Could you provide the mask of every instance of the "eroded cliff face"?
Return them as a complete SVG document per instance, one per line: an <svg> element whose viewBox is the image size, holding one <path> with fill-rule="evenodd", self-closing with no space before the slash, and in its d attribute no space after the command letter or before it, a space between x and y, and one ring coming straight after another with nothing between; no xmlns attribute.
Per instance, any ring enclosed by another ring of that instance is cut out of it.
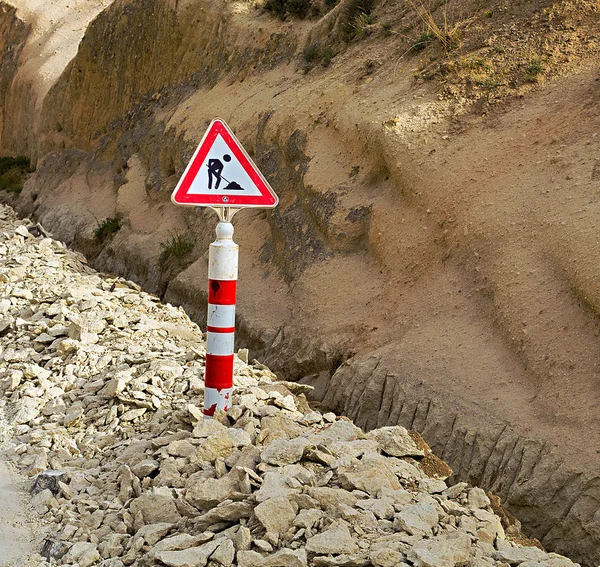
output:
<svg viewBox="0 0 600 567"><path fill-rule="evenodd" d="M6 4L0 4L0 40L1 66L2 72L0 75L0 142L4 138L7 104L7 95L12 85L18 70L20 56L30 31L29 26L17 17L15 8ZM4 145L0 144L3 149Z"/></svg>
<svg viewBox="0 0 600 567"><path fill-rule="evenodd" d="M11 80L1 88L4 98L5 122L0 143L3 154L25 154L34 160L44 155L44 146L40 144L40 132L42 117L42 106L49 90L56 82L76 53L88 25L103 9L110 5L113 0L55 0L50 3L41 0L13 0L2 4L6 17L5 22L16 20L27 28L27 33L10 41L12 51L18 49L19 63L12 76L7 68Z"/></svg>
<svg viewBox="0 0 600 567"><path fill-rule="evenodd" d="M420 55L405 55L399 37L376 30L358 42L339 43L339 8L317 21L279 21L243 2L118 0L88 22L76 55L46 91L36 120L28 96L17 97L20 88L36 88L36 82L16 82L15 58L4 57L0 98L3 110L2 152L24 151L39 157L37 169L16 203L18 210L41 221L54 235L81 249L98 268L130 277L169 301L183 305L200 324L205 318L208 243L214 239L215 216L211 211L176 208L169 196L211 118L218 116L228 121L280 196L280 206L272 211L244 211L235 218L235 240L241 245L237 341L286 377L313 383L317 399L369 427L397 423L418 429L462 477L497 491L520 514L533 537L589 566L600 562L597 471L599 372L598 208L600 127L598 79L585 65L594 63L593 49L571 76L553 81L533 94L525 86L520 100L486 116L461 113L458 99L440 96L434 83L415 80L412 72ZM310 42L327 40L338 53L330 66L308 67L302 51ZM180 260L160 261L161 251L176 230L196 243L192 253ZM6 7L0 23L17 51L27 42L27 27ZM122 228L102 241L93 232L105 218L121 217ZM377 7L379 21L405 21L404 6Z"/></svg>

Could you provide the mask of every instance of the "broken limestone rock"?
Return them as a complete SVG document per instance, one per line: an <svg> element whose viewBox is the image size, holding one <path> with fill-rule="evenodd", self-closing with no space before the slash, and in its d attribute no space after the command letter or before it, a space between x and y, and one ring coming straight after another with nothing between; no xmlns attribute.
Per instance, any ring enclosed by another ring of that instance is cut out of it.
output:
<svg viewBox="0 0 600 567"><path fill-rule="evenodd" d="M254 510L254 514L267 532L276 533L281 535L288 531L295 519L298 511L298 506L292 501L285 497L276 497L260 503Z"/></svg>
<svg viewBox="0 0 600 567"><path fill-rule="evenodd" d="M306 550L313 553L326 555L331 554L351 554L356 553L359 549L357 542L355 542L349 530L348 525L344 522L340 521L333 524L326 531L307 539Z"/></svg>
<svg viewBox="0 0 600 567"><path fill-rule="evenodd" d="M203 567L207 565L208 560L216 551L220 545L220 541L212 541L200 546L177 551L161 551L155 554L155 558L170 567Z"/></svg>
<svg viewBox="0 0 600 567"><path fill-rule="evenodd" d="M70 565L101 567L420 567L513 567L574 567L567 558L518 545L509 539L519 535L516 523L505 532L484 491L462 484L445 488L450 469L425 449L426 444L400 426L364 432L345 418L310 409L303 398L306 389L282 381L263 365L236 359L231 408L211 420L203 420L203 376L206 354L201 332L180 308L163 303L127 280L97 274L75 253L50 238L32 236L10 210L0 206L0 420L10 439L6 453L21 472L38 476L31 503L50 534L31 567Z"/></svg>
<svg viewBox="0 0 600 567"><path fill-rule="evenodd" d="M180 520L181 516L177 509L174 498L170 489L165 487L160 487L142 495L131 502L130 507L131 513L135 516L138 511L141 515L145 524L154 524L160 522L174 523Z"/></svg>
<svg viewBox="0 0 600 567"><path fill-rule="evenodd" d="M93 543L85 542L76 542L69 550L62 559L66 562L75 563L81 567L90 567L95 564L100 560L100 555L97 548Z"/></svg>
<svg viewBox="0 0 600 567"><path fill-rule="evenodd" d="M373 430L367 434L367 438L375 440L384 454L395 457L411 456L420 457L424 456L424 451L418 448L406 429L401 426L390 426Z"/></svg>
<svg viewBox="0 0 600 567"><path fill-rule="evenodd" d="M36 494L45 489L49 489L55 496L59 491L59 481L61 481L65 478L66 474L64 471L52 470L47 470L42 473L38 474L35 479L31 491L32 494Z"/></svg>
<svg viewBox="0 0 600 567"><path fill-rule="evenodd" d="M262 461L269 464L280 465L292 464L300 461L303 455L304 451L310 443L307 438L298 437L290 440L282 439L277 439L272 442L262 451L261 456Z"/></svg>
<svg viewBox="0 0 600 567"><path fill-rule="evenodd" d="M383 463L375 464L365 463L361 463L341 468L339 474L339 481L342 487L348 490L359 490L371 495L375 495L382 489L400 489L401 486L396 476L387 464Z"/></svg>
<svg viewBox="0 0 600 567"><path fill-rule="evenodd" d="M470 558L471 540L467 534L453 533L448 535L436 537L431 539L418 541L408 552L407 557L415 567L454 567L466 565Z"/></svg>
<svg viewBox="0 0 600 567"><path fill-rule="evenodd" d="M40 555L48 560L53 559L58 560L62 558L69 550L73 544L60 540L54 539L46 539L43 543Z"/></svg>
<svg viewBox="0 0 600 567"><path fill-rule="evenodd" d="M435 506L425 503L417 503L403 508L394 518L394 527L405 531L411 535L430 536L432 533L432 529L439 523L439 513Z"/></svg>

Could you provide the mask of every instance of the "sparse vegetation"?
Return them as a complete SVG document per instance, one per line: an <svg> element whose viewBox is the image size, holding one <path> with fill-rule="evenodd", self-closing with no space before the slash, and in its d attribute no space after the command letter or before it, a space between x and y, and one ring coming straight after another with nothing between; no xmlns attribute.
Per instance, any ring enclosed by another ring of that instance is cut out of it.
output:
<svg viewBox="0 0 600 567"><path fill-rule="evenodd" d="M370 74L374 71L377 64L377 61L373 59L367 59L365 62L365 72L366 74Z"/></svg>
<svg viewBox="0 0 600 567"><path fill-rule="evenodd" d="M303 57L307 65L307 69L311 68L315 65L320 63L324 66L328 66L331 62L335 54L331 46L318 43L312 43L305 48L303 52Z"/></svg>
<svg viewBox="0 0 600 567"><path fill-rule="evenodd" d="M409 4L414 8L422 22L426 28L426 33L432 34L440 43L445 51L448 52L458 48L460 41L459 23L450 24L447 11L448 4L444 3L443 24L438 24L435 19L432 10L422 4L416 4L411 0L409 0Z"/></svg>
<svg viewBox="0 0 600 567"><path fill-rule="evenodd" d="M528 82L537 82L540 74L544 71L544 66L543 61L538 57L536 57L530 61L525 70L525 80Z"/></svg>
<svg viewBox="0 0 600 567"><path fill-rule="evenodd" d="M3 174L12 169L17 168L27 172L31 171L30 166L30 161L28 157L24 156L11 157L9 156L0 157L0 175Z"/></svg>
<svg viewBox="0 0 600 567"><path fill-rule="evenodd" d="M466 69L477 70L485 70L489 69L489 66L482 58L476 57L466 59L463 63L463 65Z"/></svg>
<svg viewBox="0 0 600 567"><path fill-rule="evenodd" d="M312 43L306 47L303 51L303 57L306 63L313 64L317 62L319 58L320 44Z"/></svg>
<svg viewBox="0 0 600 567"><path fill-rule="evenodd" d="M268 0L264 5L265 9L277 15L282 19L289 15L290 15L300 18L306 18L310 13L312 4L311 0Z"/></svg>
<svg viewBox="0 0 600 567"><path fill-rule="evenodd" d="M400 10L374 0L266 0L268 9L284 18L298 17L321 18L310 30L311 43L302 52L301 68L306 72L318 65L326 66L346 50L345 44L370 36L373 42L381 41L381 50L389 50L389 55L395 59L394 73L400 65L409 68L415 80L440 80L443 97L459 99L461 105L469 106L478 100L487 105L495 104L510 94L531 89L536 83L553 77L557 71L577 64L579 54L591 53L597 45L598 0L582 0L578 2L554 3L552 7L535 10L531 13L526 25L521 26L520 17L500 4L483 0L407 0ZM366 64L365 68L357 70L363 78L377 69L371 64ZM573 35L572 31L580 28L587 31ZM395 42L382 41L393 35ZM568 50L557 47L569 44Z"/></svg>
<svg viewBox="0 0 600 567"><path fill-rule="evenodd" d="M362 38L371 33L374 25L375 19L374 15L371 13L361 13L355 20L353 25L354 31L354 37L358 38Z"/></svg>
<svg viewBox="0 0 600 567"><path fill-rule="evenodd" d="M392 35L392 25L391 23L386 21L381 23L381 27L382 33L385 37L388 37Z"/></svg>
<svg viewBox="0 0 600 567"><path fill-rule="evenodd" d="M498 80L497 80L492 77L483 80L479 83L481 87L487 90L492 91L496 89L501 86L502 83Z"/></svg>
<svg viewBox="0 0 600 567"><path fill-rule="evenodd" d="M25 156L9 157L11 156L0 157L0 190L2 190L16 195L20 194L23 188L26 174L32 171L29 158Z"/></svg>
<svg viewBox="0 0 600 567"><path fill-rule="evenodd" d="M160 263L164 264L169 260L173 258L176 259L181 259L191 252L194 248L194 244L192 238L175 230L167 241L166 243L161 243L162 251L160 257Z"/></svg>
<svg viewBox="0 0 600 567"><path fill-rule="evenodd" d="M0 175L0 190L1 190L18 195L22 191L24 182L22 175L18 169L12 169Z"/></svg>
<svg viewBox="0 0 600 567"><path fill-rule="evenodd" d="M579 67L582 61L590 62L597 51L600 4L595 0L584 0L576 2L557 2L548 7L531 12L531 16L513 14L500 4L477 0L473 2L440 0L407 0L412 9L394 23L400 38L405 37L407 42L400 45L398 63L408 54L411 58L412 72L417 81L436 79L440 81L443 96L457 100L466 107L473 107L478 112L514 94L523 94L541 82ZM424 55L419 54L423 49L427 50Z"/></svg>
<svg viewBox="0 0 600 567"><path fill-rule="evenodd" d="M117 215L116 216L107 218L103 221L98 223L97 227L94 231L94 236L96 240L101 241L105 240L106 238L115 233L121 228L122 224L121 217Z"/></svg>
<svg viewBox="0 0 600 567"><path fill-rule="evenodd" d="M350 41L355 38L363 37L369 33L370 29L374 22L374 16L371 14L374 6L374 0L352 0L346 7L341 19L341 36L344 41Z"/></svg>
<svg viewBox="0 0 600 567"><path fill-rule="evenodd" d="M323 66L328 66L331 62L334 56L334 54L333 49L329 46L324 46L322 50L321 51L321 61Z"/></svg>
<svg viewBox="0 0 600 567"><path fill-rule="evenodd" d="M411 50L417 52L415 51L420 51L424 49L435 40L435 35L429 31L425 31L418 37L416 42L411 46Z"/></svg>

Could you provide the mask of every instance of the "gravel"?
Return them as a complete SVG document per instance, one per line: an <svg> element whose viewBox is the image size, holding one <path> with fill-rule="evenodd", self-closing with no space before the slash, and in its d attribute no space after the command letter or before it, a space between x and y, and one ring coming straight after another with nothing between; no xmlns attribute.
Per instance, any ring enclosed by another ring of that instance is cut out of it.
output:
<svg viewBox="0 0 600 567"><path fill-rule="evenodd" d="M281 380L262 365L248 365L245 350L235 363L235 391L229 412L217 412L213 421L202 420L202 379L206 353L202 332L180 308L164 304L129 281L95 273L81 256L49 238L33 236L9 208L1 208L0 221L0 410L11 425L7 456L30 480L35 493L31 497L32 512L43 522L45 538L28 566L68 565L114 567L130 566L217 567L280 567L332 566L349 567L506 567L514 565L568 567L575 563L533 547L520 547L507 536L484 491L462 484L448 487L449 467L445 466L429 477L421 464L436 457L402 427L383 428L366 434L343 417L310 409L302 389Z"/></svg>

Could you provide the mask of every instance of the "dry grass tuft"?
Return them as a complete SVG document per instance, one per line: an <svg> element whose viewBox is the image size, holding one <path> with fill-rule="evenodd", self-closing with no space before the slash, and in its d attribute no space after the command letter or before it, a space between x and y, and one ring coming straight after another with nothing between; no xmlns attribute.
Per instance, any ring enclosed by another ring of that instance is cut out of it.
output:
<svg viewBox="0 0 600 567"><path fill-rule="evenodd" d="M425 33L436 38L442 46L445 52L449 52L459 47L460 43L460 28L465 23L463 20L450 25L448 15L448 3L444 3L443 16L443 20L441 24L437 23L433 14L433 10L421 3L417 4L412 0L408 0L408 4L414 9L427 30Z"/></svg>

